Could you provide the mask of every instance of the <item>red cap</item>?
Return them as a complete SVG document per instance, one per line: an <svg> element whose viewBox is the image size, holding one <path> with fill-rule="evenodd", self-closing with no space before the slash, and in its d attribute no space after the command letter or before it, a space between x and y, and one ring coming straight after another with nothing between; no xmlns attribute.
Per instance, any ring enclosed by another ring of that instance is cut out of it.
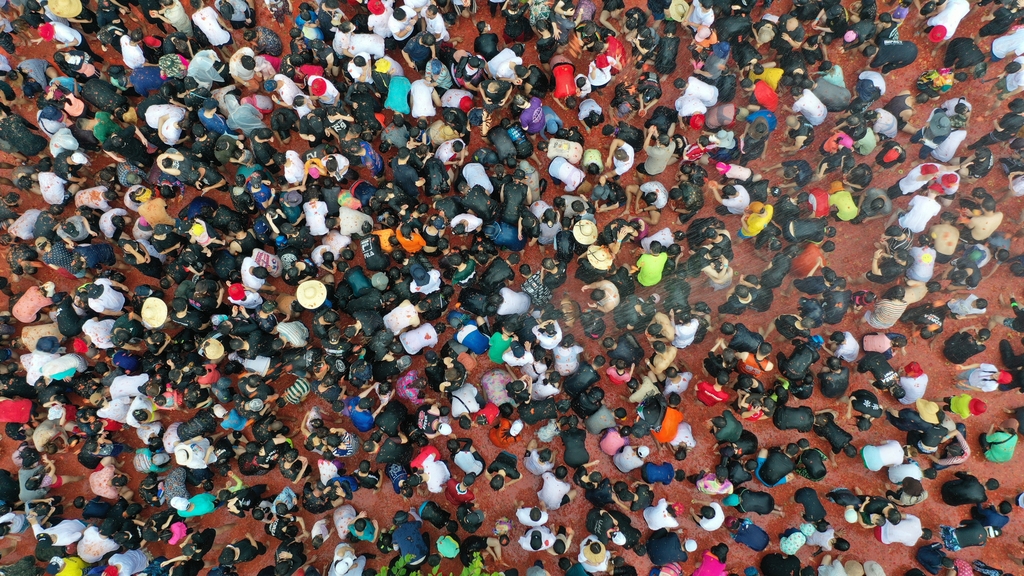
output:
<svg viewBox="0 0 1024 576"><path fill-rule="evenodd" d="M927 189L938 193L943 193L944 191L942 187L938 184L932 183L934 184L929 185Z"/></svg>
<svg viewBox="0 0 1024 576"><path fill-rule="evenodd" d="M119 576L119 570L114 566L107 566L103 572L104 576Z"/></svg>
<svg viewBox="0 0 1024 576"><path fill-rule="evenodd" d="M385 11L385 6L381 0L369 0L367 7L370 12L375 15L382 15Z"/></svg>
<svg viewBox="0 0 1024 576"><path fill-rule="evenodd" d="M932 28L929 33L929 40L934 43L940 42L944 40L947 34L947 30L945 26L939 25Z"/></svg>
<svg viewBox="0 0 1024 576"><path fill-rule="evenodd" d="M84 339L75 337L72 341L72 348L75 353L84 354L88 352L89 348L88 344Z"/></svg>
<svg viewBox="0 0 1024 576"><path fill-rule="evenodd" d="M918 362L914 361L909 363L904 367L904 371L907 376L915 378L924 374L923 369Z"/></svg>
<svg viewBox="0 0 1024 576"><path fill-rule="evenodd" d="M45 23L40 25L37 31L40 35L45 41L52 41L55 35L55 30L53 24L49 23Z"/></svg>
<svg viewBox="0 0 1024 576"><path fill-rule="evenodd" d="M985 413L987 410L987 404L983 401L979 399L973 399L968 403L969 410L972 415L979 415Z"/></svg>
<svg viewBox="0 0 1024 576"><path fill-rule="evenodd" d="M691 116L689 124L692 130L702 130L705 124L705 114L696 114Z"/></svg>
<svg viewBox="0 0 1024 576"><path fill-rule="evenodd" d="M245 297L245 290L242 284L236 283L230 285L228 289L228 294L231 299L236 300L243 300Z"/></svg>
<svg viewBox="0 0 1024 576"><path fill-rule="evenodd" d="M605 54L599 54L596 59L595 62L598 68L607 68L610 64L608 58Z"/></svg>
<svg viewBox="0 0 1024 576"><path fill-rule="evenodd" d="M1009 384L1013 378L1010 372L1003 370L999 372L999 374L996 381L1000 384Z"/></svg>
<svg viewBox="0 0 1024 576"><path fill-rule="evenodd" d="M899 150L896 148L891 148L884 154L883 159L884 162L892 162L898 159L899 155Z"/></svg>
<svg viewBox="0 0 1024 576"><path fill-rule="evenodd" d="M325 80L321 78L316 78L318 79L313 80L310 87L312 95L317 96L321 96L325 94L327 89L327 84Z"/></svg>
<svg viewBox="0 0 1024 576"><path fill-rule="evenodd" d="M942 185L949 187L956 185L959 181L959 176L955 173L947 173L942 176L941 181Z"/></svg>
<svg viewBox="0 0 1024 576"><path fill-rule="evenodd" d="M473 98L470 96L464 96L459 102L459 107L463 112L468 113L473 107Z"/></svg>
<svg viewBox="0 0 1024 576"><path fill-rule="evenodd" d="M930 164L924 164L921 169L921 173L924 175L929 175L934 174L939 172L939 168L937 165L928 163Z"/></svg>

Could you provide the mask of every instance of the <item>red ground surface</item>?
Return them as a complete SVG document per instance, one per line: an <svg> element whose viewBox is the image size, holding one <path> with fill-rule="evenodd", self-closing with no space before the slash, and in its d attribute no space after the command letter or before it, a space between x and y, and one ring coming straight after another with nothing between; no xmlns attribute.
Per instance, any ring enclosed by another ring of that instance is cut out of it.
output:
<svg viewBox="0 0 1024 576"><path fill-rule="evenodd" d="M901 546L881 546L868 531L844 524L839 507L826 503L830 518L854 547L842 559L877 560L889 574L900 574L915 565L912 549ZM838 223L837 251L829 256L829 266L851 279L867 270L871 244L882 230L884 222L876 221L860 226ZM975 109L968 144L988 130L992 120L1002 113L1002 105L993 98L993 85L972 80L955 86L948 96L967 96ZM707 419L722 409L706 409L690 396L685 400L686 421L693 425L698 446L681 465L689 474L712 466L713 438L707 430ZM884 473L868 473L858 461L840 457L839 468L831 468L827 478L814 486L822 493L833 487L860 487L865 493L882 494L888 487ZM484 530L489 530L495 519L513 514L515 500L531 502L540 482L526 473L523 481L496 496L485 486L477 486L477 500L488 515ZM1001 538L993 540L984 548L967 549L952 556L967 559L980 559L1011 572L1014 568L1006 558L1009 554L1021 558L1019 510L1013 520ZM954 392L951 379L954 369L937 353L918 343L898 363L917 359L931 377L928 398L939 399ZM992 500L1012 499L1020 492L1022 468L1018 462L994 466L976 454L965 467L981 478L995 477L1003 484ZM926 487L936 496L910 510L937 533L939 523L954 524L968 515L967 508L949 509L937 497L940 483L952 475L952 470L941 473L936 481L926 481ZM387 527L394 512L421 503L422 495L406 502L386 488L376 495L361 490L352 502L358 510L365 510ZM774 537L770 550L777 550L777 534L800 523L800 508L787 503L793 491L809 482L799 479L772 491L777 501L787 509L784 517L758 517L754 519ZM1024 404L1016 393L982 395L989 404L989 412L968 422L972 449L977 449L977 434L1003 418L1002 410ZM939 66L941 55L929 55L930 46L923 46L917 65L887 76L888 92L882 103L903 89L911 88L919 72ZM977 293L988 298L995 310L997 296L1013 294L1019 283L1003 269L984 282ZM582 498L552 514L552 523L573 525L580 539L586 533L582 521L590 505ZM505 549L505 558L511 566L523 569L539 558L556 574L554 558L546 554L528 555L514 543L522 529L515 530L512 544ZM783 445L796 439L795 434L779 432L769 421L747 425L758 435L763 446ZM763 261L754 255L750 243L739 243L733 267L740 273L759 273L764 267ZM697 540L702 550L718 542L732 542L724 531L708 534L685 520L680 533ZM746 313L740 320L750 326L764 326L779 312L792 310L793 300L777 297L772 312L761 314ZM878 424L866 433L855 433L858 447L903 435L886 424ZM655 489L658 496L686 504L698 494L692 486L678 483ZM734 572L757 563L757 555L738 545L732 545L728 562ZM257 522L249 519L237 522L229 540L240 539L247 530L272 546L276 545ZM849 82L866 63L861 56L840 55L834 47L829 52L843 68ZM714 308L724 300L724 293L715 293L695 279L690 302L706 301ZM680 364L696 371L713 337L703 344L680 352ZM486 429L475 428L471 435L487 460L493 459L499 451L486 440ZM337 536L311 555L312 564L321 570L328 566ZM958 35L974 34L990 7L975 10L963 23ZM912 164L912 160L899 169L876 174L873 184L884 188L900 177ZM468 47L476 32L468 21L461 20L451 36L464 38L461 47ZM1015 344L1019 338L998 327L989 350L979 359L998 362L995 341L1008 335ZM67 474L86 474L72 457L57 457L59 470ZM998 169L978 184L993 192L1002 189L1005 183ZM902 29L905 40L922 24L923 20L913 9ZM235 520L223 511L192 523L216 526ZM37 279L56 281L60 290L72 290L76 285L44 269ZM604 382L608 402L616 406L629 404L612 384ZM70 499L80 493L88 493L87 485L78 484L53 491ZM752 165L756 169L783 160L772 145L765 159ZM21 540L17 553L2 562L30 553L34 540L28 535ZM270 483L272 491L280 489L286 483L275 473L252 481ZM649 567L649 562L627 551L623 555L644 574ZM1007 201L1000 208L1014 220L1022 208L1019 201ZM639 248L629 248L619 255L618 264L634 262ZM950 321L945 329L947 334L981 321ZM862 335L865 331L851 315L841 327ZM807 403L814 408L839 407L817 395ZM46 48L19 49L18 57L50 54ZM687 52L680 50L680 78L691 69ZM254 574L270 556L242 567L241 574ZM523 256L536 269L539 262L537 248L528 248ZM154 554L177 556L177 550L153 545L148 550ZM533 432L528 431L512 451L521 456ZM670 105L678 93L667 81L663 103ZM798 554L804 564L816 566L820 558L812 559L807 547ZM579 284L571 278L564 290L579 300ZM587 341L587 356L592 357L603 352L597 342ZM599 469L615 478L622 476L607 461ZM852 387L869 387L866 377L854 374ZM260 5L260 24L277 26ZM816 129L819 141L826 135L835 119ZM771 13L782 14L790 3L781 1L772 6ZM917 124L928 116L927 105L918 107ZM671 454L655 452L649 460L671 459ZM595 437L589 444L592 456L600 456ZM1 443L6 455L16 446L7 439ZM444 571L460 570L454 561L443 564ZM607 141L594 132L597 147L607 147ZM485 358L481 358L479 374L491 367ZM105 55L110 63L117 61L117 54L109 50ZM138 444L134 435L122 434L122 440ZM725 218L734 231L738 226L736 217ZM1001 71L1002 65L992 65L989 78ZM290 406L284 413L297 416L301 411ZM26 198L25 208L36 206L35 198ZM15 285L16 292L28 287L27 280ZM1005 147L994 147L997 156L1007 154ZM817 437L809 438L814 446L825 446ZM485 7L473 18L488 18ZM917 147L907 147L910 157L915 159ZM702 216L714 209L710 198ZM852 420L842 424L855 432ZM213 197L226 202L226 197L216 192ZM663 224L673 226L673 218L665 218ZM306 515L307 527L317 519ZM635 525L645 525L637 513ZM980 43L984 49L990 44L988 38ZM885 405L896 404L888 397L884 398ZM783 96L783 103L792 103L791 97ZM1006 223L1003 230L1011 230L1014 224ZM294 138L291 145L301 145L301 140ZM782 140L777 132L772 144ZM356 549L370 551L364 543ZM570 553L575 556L579 546L574 546ZM434 443L444 451L443 441ZM577 340L584 340L577 327ZM434 539L440 534L429 528ZM282 390L290 381L280 382ZM692 559L686 570L694 568Z"/></svg>

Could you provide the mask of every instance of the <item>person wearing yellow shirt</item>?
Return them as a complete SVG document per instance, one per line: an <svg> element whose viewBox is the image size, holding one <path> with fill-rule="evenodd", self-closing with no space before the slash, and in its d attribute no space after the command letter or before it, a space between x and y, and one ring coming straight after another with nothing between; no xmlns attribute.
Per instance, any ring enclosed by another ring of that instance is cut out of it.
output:
<svg viewBox="0 0 1024 576"><path fill-rule="evenodd" d="M773 217L773 206L755 201L750 204L741 219L741 227L739 233L740 239L748 239L757 235L766 227Z"/></svg>
<svg viewBox="0 0 1024 576"><path fill-rule="evenodd" d="M840 181L833 183L831 193L828 201L829 205L837 209L837 218L842 221L850 221L857 217L859 213L859 208L850 191L845 189Z"/></svg>
<svg viewBox="0 0 1024 576"><path fill-rule="evenodd" d="M772 64L767 67L761 64L755 64L748 78L754 83L761 79L768 84L772 89L777 91L780 81L784 74L784 70Z"/></svg>
<svg viewBox="0 0 1024 576"><path fill-rule="evenodd" d="M87 565L82 559L77 556L69 556L60 559L59 569L55 572L56 576L83 576L85 570ZM51 566L55 566L53 563Z"/></svg>

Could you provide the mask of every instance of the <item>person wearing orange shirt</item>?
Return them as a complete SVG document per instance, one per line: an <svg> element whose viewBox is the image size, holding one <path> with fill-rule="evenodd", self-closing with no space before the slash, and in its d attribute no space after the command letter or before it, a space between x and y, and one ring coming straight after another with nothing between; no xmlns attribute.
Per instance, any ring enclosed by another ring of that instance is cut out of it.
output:
<svg viewBox="0 0 1024 576"><path fill-rule="evenodd" d="M422 250L426 243L419 231L414 229L411 224L405 223L397 231L396 237L404 250L410 255L414 254Z"/></svg>

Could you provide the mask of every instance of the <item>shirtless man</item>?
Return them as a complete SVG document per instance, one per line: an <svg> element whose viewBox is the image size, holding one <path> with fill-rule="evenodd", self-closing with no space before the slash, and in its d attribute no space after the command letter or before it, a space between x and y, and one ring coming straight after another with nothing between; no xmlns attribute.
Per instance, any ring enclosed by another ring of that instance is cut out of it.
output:
<svg viewBox="0 0 1024 576"><path fill-rule="evenodd" d="M946 263L951 260L957 249L960 236L959 228L953 225L957 218L956 215L950 212L943 212L940 216L940 222L932 226L929 231L930 236L934 242L934 248L937 254L936 259L937 263Z"/></svg>
<svg viewBox="0 0 1024 576"><path fill-rule="evenodd" d="M596 282L583 286L583 290L592 290L591 297L595 302L588 303L588 307L593 307L602 312L609 313L613 311L620 303L620 297L618 289L613 283L607 280L601 280Z"/></svg>
<svg viewBox="0 0 1024 576"><path fill-rule="evenodd" d="M989 238L992 233L996 231L1002 222L1003 218L1003 213L996 210L996 203L994 199L986 194L982 200L980 213L974 212L967 212L960 218L960 222L966 226L970 231L970 235L975 241L983 242ZM967 214L973 214L968 217Z"/></svg>

